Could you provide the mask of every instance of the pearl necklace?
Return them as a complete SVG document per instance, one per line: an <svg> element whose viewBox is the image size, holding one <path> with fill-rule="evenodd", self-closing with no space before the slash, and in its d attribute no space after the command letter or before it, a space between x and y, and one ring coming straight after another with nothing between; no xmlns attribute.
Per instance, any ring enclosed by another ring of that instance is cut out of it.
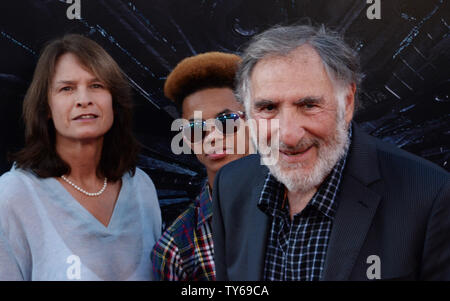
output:
<svg viewBox="0 0 450 301"><path fill-rule="evenodd" d="M94 193L90 193L81 188L75 184L63 175L62 174L61 178L76 189L86 195L92 197L101 195L105 190L107 186L107 179L105 176L103 187L99 191Z"/></svg>

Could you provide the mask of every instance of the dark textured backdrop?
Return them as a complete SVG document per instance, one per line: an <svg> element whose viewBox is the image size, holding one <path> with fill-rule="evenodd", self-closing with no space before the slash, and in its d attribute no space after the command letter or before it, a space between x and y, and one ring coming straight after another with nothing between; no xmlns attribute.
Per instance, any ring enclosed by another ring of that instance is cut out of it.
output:
<svg viewBox="0 0 450 301"><path fill-rule="evenodd" d="M345 35L349 43L359 51L365 76L360 92L361 107L355 118L367 132L421 156L449 170L450 142L450 68L449 33L450 13L448 1L440 0L381 0L381 20L369 20L365 14L369 5L363 0L306 0L302 1L272 0L224 0L220 1L196 0L103 0L81 0L81 20L69 20L65 14L70 4L60 0L0 1L0 174L11 168L5 153L20 149L23 144L23 126L20 115L23 97L32 75L40 50L45 42L66 33L82 33L97 41L117 60L133 86L136 106L135 115L135 130L139 140L145 145L141 165L151 176L157 187L165 221L169 223L196 193L205 173L193 156L171 154L170 141L175 133L170 131L171 122L177 115L174 106L163 96L162 89L165 78L171 69L184 57L212 50L239 52L242 45L253 35L275 24L299 22L307 16L313 21L327 24Z"/></svg>

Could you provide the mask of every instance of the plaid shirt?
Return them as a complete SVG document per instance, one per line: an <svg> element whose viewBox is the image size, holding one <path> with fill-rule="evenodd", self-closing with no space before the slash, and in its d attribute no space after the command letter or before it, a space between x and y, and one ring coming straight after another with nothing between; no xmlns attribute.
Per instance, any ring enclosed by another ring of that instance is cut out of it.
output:
<svg viewBox="0 0 450 301"><path fill-rule="evenodd" d="M284 185L276 180L272 173L267 175L258 206L264 212L272 219L265 259L264 279L272 281L312 281L319 280L323 269L334 217L338 205L335 200L345 163L346 154L337 164L304 209L290 220L289 205L286 198Z"/></svg>
<svg viewBox="0 0 450 301"><path fill-rule="evenodd" d="M177 218L169 228L165 230L161 237L153 248L151 256L153 265L153 273L155 280L169 280L173 281L200 280L215 280L215 267L213 259L213 243L211 231L212 207L212 200L208 185L206 182L201 192L192 205Z"/></svg>

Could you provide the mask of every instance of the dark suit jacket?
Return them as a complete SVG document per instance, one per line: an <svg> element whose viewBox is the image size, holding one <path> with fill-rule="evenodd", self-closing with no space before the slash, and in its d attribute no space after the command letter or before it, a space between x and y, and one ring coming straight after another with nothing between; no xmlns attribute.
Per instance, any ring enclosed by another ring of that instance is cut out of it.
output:
<svg viewBox="0 0 450 301"><path fill-rule="evenodd" d="M450 176L448 172L429 162L366 134L354 126L352 142L343 174L340 190L337 196L338 208L333 224L321 280L368 280L367 270L374 262L367 260L370 255L376 255L380 258L381 279L426 280L450 280ZM262 280L267 239L271 224L270 218L257 207L268 168L260 164L260 156L252 155L225 165L216 176L213 194L213 234L217 280Z"/></svg>

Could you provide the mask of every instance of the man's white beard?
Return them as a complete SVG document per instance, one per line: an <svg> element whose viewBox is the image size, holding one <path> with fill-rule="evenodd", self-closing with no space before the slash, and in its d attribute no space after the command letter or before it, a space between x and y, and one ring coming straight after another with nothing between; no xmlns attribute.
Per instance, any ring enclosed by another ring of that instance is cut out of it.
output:
<svg viewBox="0 0 450 301"><path fill-rule="evenodd" d="M326 141L318 138L304 138L296 147L296 149L303 149L314 144L317 149L317 160L311 171L306 171L301 163L287 163L279 158L274 164L272 156L261 156L262 163L267 166L274 177L279 181L284 184L287 189L292 192L302 191L306 192L320 185L336 164L343 156L346 152L349 146L348 128L344 118L344 108L338 108L336 119L336 130ZM250 131L253 141L257 142L255 130L250 127ZM269 145L271 153L279 151L278 147L273 147ZM284 148L280 141L280 148Z"/></svg>

